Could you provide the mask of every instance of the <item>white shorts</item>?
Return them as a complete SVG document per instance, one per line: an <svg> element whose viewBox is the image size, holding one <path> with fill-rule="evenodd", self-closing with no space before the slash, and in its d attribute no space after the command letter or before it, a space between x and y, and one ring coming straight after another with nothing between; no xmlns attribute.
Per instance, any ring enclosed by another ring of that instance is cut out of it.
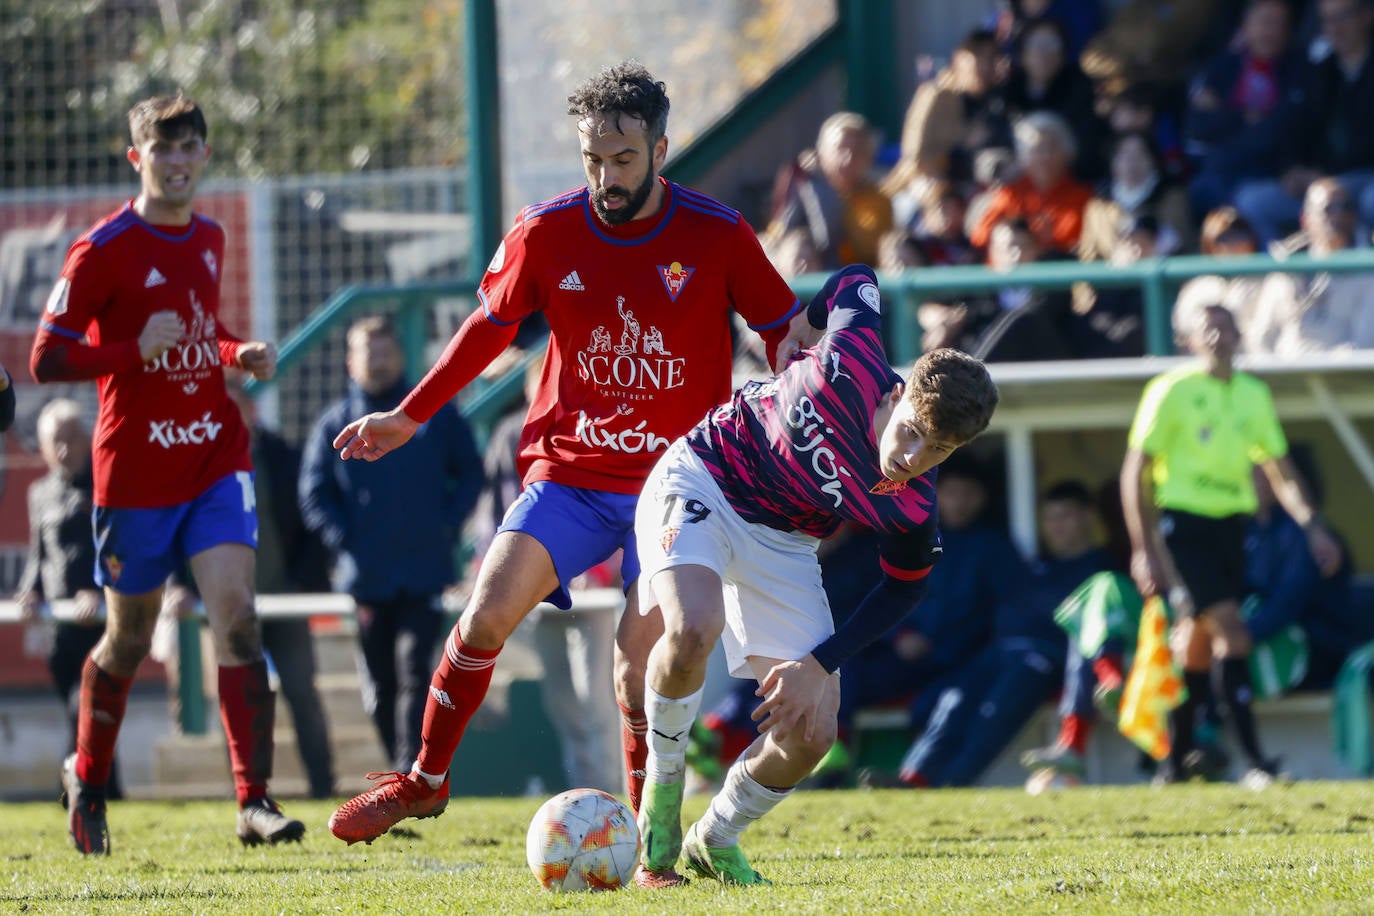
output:
<svg viewBox="0 0 1374 916"><path fill-rule="evenodd" d="M647 480L636 510L635 533L642 570L638 582L641 613L660 604L652 590L655 574L671 567L701 565L719 574L724 584L725 627L722 638L731 675L744 678L755 676L747 661L749 656L794 660L803 657L835 631L816 555L818 539L798 532L784 532L743 520L729 504L704 465L683 440L676 441L659 460Z"/></svg>

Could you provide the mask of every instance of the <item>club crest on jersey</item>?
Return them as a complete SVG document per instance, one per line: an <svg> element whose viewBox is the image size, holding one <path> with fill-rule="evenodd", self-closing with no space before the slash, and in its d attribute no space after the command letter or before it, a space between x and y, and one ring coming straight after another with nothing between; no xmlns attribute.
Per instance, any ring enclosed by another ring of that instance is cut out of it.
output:
<svg viewBox="0 0 1374 916"><path fill-rule="evenodd" d="M218 278L218 263L215 254L207 248L203 253L202 257L212 277L217 280Z"/></svg>
<svg viewBox="0 0 1374 916"><path fill-rule="evenodd" d="M669 266L658 265L657 270L671 301L675 301L696 269L685 267L678 261L673 261Z"/></svg>
<svg viewBox="0 0 1374 916"><path fill-rule="evenodd" d="M666 554L670 551L680 531L679 527L673 526L665 526L662 531L660 542L663 552Z"/></svg>
<svg viewBox="0 0 1374 916"><path fill-rule="evenodd" d="M112 583L117 583L123 567L123 562L112 555L105 558L104 565Z"/></svg>
<svg viewBox="0 0 1374 916"><path fill-rule="evenodd" d="M884 478L868 490L870 494L882 496L893 495L902 491L907 487L907 481L896 481Z"/></svg>

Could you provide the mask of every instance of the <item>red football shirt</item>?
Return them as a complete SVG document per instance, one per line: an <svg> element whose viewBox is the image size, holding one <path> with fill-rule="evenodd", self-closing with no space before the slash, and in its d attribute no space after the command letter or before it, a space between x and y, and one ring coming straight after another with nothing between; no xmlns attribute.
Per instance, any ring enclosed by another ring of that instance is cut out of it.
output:
<svg viewBox="0 0 1374 916"><path fill-rule="evenodd" d="M222 366L233 363L240 340L217 324L225 235L220 225L197 214L187 226L155 226L138 217L130 202L99 222L71 246L42 318L31 361L35 377L41 381L97 378L99 409L93 436L94 499L97 505L115 508L155 508L190 501L227 474L251 469L247 430L236 406L227 395ZM184 336L177 346L145 364L140 357L137 340L151 313L174 310L184 323Z"/></svg>
<svg viewBox="0 0 1374 916"><path fill-rule="evenodd" d="M552 329L549 350L521 442L520 468L525 485L540 480L619 493L638 493L647 474L664 449L731 394L730 310L735 309L756 332L784 327L800 307L796 297L765 256L753 232L739 213L705 195L664 179L665 201L656 217L612 228L596 218L585 187L525 209L501 244L482 281L478 295L489 319L507 326L541 310Z"/></svg>

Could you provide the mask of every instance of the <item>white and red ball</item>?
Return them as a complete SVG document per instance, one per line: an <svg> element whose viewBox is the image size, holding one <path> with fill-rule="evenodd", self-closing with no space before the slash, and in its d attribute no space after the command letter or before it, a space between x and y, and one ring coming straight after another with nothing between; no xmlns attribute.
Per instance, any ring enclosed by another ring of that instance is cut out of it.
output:
<svg viewBox="0 0 1374 916"><path fill-rule="evenodd" d="M546 801L536 813L529 826L526 846L527 862L542 886L556 892L587 890L613 890L630 883L637 864L640 842L639 831L633 814L629 808L613 796L600 790L581 788L564 792Z"/></svg>

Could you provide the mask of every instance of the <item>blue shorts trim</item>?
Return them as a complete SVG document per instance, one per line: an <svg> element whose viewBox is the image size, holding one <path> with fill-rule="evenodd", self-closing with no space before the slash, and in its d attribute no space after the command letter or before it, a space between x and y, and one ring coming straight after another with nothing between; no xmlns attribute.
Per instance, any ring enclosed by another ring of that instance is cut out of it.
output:
<svg viewBox="0 0 1374 916"><path fill-rule="evenodd" d="M254 492L254 474L245 471L225 476L189 502L151 509L94 507L93 526L97 552L95 574L97 583L124 594L142 594L160 588L174 571L183 569L190 557L224 543L240 543L256 549L258 532Z"/></svg>
<svg viewBox="0 0 1374 916"><path fill-rule="evenodd" d="M607 559L618 549L623 549L622 578L627 587L639 577L640 567L635 544L634 519L638 496L572 487L541 480L527 486L509 508L497 533L516 530L532 536L548 549L561 585L545 599L564 610L573 606L567 586L574 578Z"/></svg>

